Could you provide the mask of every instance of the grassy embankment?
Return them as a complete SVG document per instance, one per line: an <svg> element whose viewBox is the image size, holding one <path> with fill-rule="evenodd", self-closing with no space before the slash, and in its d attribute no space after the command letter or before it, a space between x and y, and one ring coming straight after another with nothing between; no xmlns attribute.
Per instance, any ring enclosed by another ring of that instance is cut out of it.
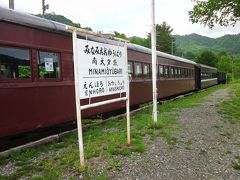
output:
<svg viewBox="0 0 240 180"><path fill-rule="evenodd" d="M199 105L199 104L205 96L224 86L220 85L186 97L173 101L167 101L158 106L158 121L157 125L154 125L151 117L151 106L131 116L131 146L126 146L126 121L124 118L118 119L113 119L101 125L94 126L84 130L84 142L85 158L89 162L94 157L101 159L103 159L108 162L108 169L118 169L122 167L116 155L129 155L133 152L144 152L146 148L146 142L144 137L148 137L152 140L157 137L163 137L168 143L173 145L177 142L177 138L173 136L173 132L180 128L176 120L176 118L181 109L188 108ZM23 177L35 177L32 179L54 179L61 178L67 174L76 174L82 170L79 166L79 154L77 142L77 133L75 132L67 137L63 138L61 142L42 146L35 149L31 149L20 152L14 152L6 159L0 158L0 167L8 163L12 163L16 170L16 171L8 176L0 175L0 179L15 179ZM86 176L91 169L89 165L85 170Z"/></svg>
<svg viewBox="0 0 240 180"><path fill-rule="evenodd" d="M226 101L222 103L218 106L219 112L219 113L223 115L225 120L229 121L232 124L240 123L240 81L236 81L231 84L230 83L230 88L231 88L233 93L232 93L229 101ZM232 163L233 168L238 169L240 170L240 155L238 155L234 157L234 161ZM238 148L240 148L240 141L236 142ZM228 135L231 136L231 133Z"/></svg>

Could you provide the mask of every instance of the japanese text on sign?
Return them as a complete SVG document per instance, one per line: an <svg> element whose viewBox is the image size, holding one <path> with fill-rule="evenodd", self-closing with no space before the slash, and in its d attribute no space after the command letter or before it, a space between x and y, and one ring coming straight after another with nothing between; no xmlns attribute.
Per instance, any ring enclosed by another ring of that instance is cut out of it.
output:
<svg viewBox="0 0 240 180"><path fill-rule="evenodd" d="M89 41L78 39L77 43L78 49L78 60L81 61L79 69L80 93L81 100L82 99L114 94L119 93L126 92L127 73L126 64L127 53L125 47L117 46L106 44Z"/></svg>

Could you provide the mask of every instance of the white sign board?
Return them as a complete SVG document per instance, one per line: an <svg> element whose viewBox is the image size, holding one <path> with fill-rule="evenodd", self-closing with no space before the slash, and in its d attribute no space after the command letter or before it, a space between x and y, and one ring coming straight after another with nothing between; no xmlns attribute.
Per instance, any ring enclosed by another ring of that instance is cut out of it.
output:
<svg viewBox="0 0 240 180"><path fill-rule="evenodd" d="M45 66L45 70L48 72L53 72L54 71L53 66L53 59L51 58L44 58Z"/></svg>
<svg viewBox="0 0 240 180"><path fill-rule="evenodd" d="M77 49L78 57L78 61L80 61L79 74L80 94L80 98L82 99L95 97L114 94L119 93L126 92L127 74L127 67L126 63L127 53L126 47L116 46L107 44L99 43L87 40L77 39L77 43L78 51Z"/></svg>

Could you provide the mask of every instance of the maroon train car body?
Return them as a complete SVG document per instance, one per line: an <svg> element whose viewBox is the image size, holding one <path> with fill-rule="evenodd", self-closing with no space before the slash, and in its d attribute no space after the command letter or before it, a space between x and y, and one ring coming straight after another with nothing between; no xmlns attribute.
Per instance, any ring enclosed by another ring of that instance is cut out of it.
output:
<svg viewBox="0 0 240 180"><path fill-rule="evenodd" d="M58 23L14 11L8 9L0 8L0 71L0 138L15 135L58 124L74 121L76 118L73 68L72 43L71 34L66 30L63 24ZM193 91L197 89L195 68L196 70L196 63L188 60L163 53L157 52L157 58L158 80L157 78L158 99ZM128 53L129 71L132 75L130 86L130 102L132 106L151 101L152 97L151 68L151 50L137 45L128 44ZM90 109L83 111L83 116L87 116L100 114L123 108L125 103L115 103L113 104ZM42 59L50 57L54 60L54 71L50 73L43 69ZM96 41L114 43L114 41L105 39L100 37L90 37L88 39ZM90 101L94 102L119 96L120 95L113 95L111 96L94 98ZM80 102L84 104L88 103L87 99ZM78 35L84 37L84 33Z"/></svg>

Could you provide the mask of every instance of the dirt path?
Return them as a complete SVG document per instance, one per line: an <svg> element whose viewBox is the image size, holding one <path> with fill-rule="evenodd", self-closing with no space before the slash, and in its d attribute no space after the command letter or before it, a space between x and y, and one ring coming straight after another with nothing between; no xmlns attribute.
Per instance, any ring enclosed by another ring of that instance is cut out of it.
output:
<svg viewBox="0 0 240 180"><path fill-rule="evenodd" d="M216 105L220 102L229 98L229 89L221 89L206 97L204 101L200 106L189 109L182 110L177 120L184 129L175 134L178 140L177 145L168 145L162 138L158 138L151 142L144 153L140 154L136 153L132 154L131 157L125 157L121 159L121 171L113 171L108 174L109 179L187 179L220 179L233 180L240 179L240 171L235 170L232 166L232 162L235 156L240 154L240 150L239 146L240 142L240 124L232 124L222 118L217 112Z"/></svg>

